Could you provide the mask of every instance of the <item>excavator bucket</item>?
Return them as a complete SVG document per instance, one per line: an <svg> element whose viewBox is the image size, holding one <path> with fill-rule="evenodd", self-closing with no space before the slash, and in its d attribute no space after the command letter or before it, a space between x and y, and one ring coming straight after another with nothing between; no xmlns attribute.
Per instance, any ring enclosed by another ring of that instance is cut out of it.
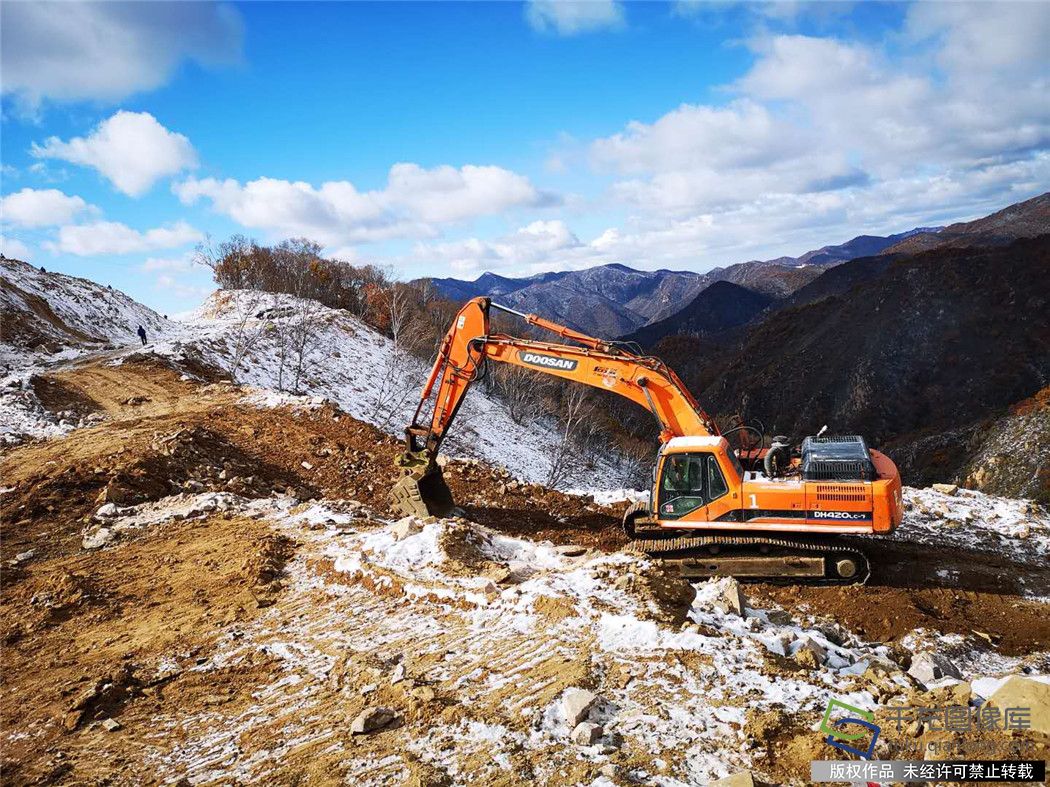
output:
<svg viewBox="0 0 1050 787"><path fill-rule="evenodd" d="M419 463L417 457L407 454L398 459L397 463L402 469L403 475L393 487L388 496L392 509L402 514L423 517L431 516L444 517L449 516L455 507L451 491L445 482L441 468L434 462Z"/></svg>

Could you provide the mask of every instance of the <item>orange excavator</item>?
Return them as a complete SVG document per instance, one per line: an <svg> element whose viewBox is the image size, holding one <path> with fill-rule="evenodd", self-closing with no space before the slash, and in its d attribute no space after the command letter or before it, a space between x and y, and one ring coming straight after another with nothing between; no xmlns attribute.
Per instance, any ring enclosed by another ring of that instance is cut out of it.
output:
<svg viewBox="0 0 1050 787"><path fill-rule="evenodd" d="M758 428L739 425L722 433L669 366L632 345L592 337L531 314L523 314L479 296L464 304L444 337L411 424L406 428L406 451L398 460L403 475L389 495L392 507L404 514L448 516L456 507L437 461L437 453L472 383L481 376L488 362L508 363L618 394L649 410L662 425L649 502L632 505L623 517L624 531L638 549L677 564L685 577L732 575L741 577L846 584L866 581L870 564L851 535L888 534L899 525L903 513L900 476L893 462L858 436L808 436L796 447L783 435L768 441ZM500 310L561 338L551 343L490 332L490 309ZM432 403L429 421L423 414Z"/></svg>

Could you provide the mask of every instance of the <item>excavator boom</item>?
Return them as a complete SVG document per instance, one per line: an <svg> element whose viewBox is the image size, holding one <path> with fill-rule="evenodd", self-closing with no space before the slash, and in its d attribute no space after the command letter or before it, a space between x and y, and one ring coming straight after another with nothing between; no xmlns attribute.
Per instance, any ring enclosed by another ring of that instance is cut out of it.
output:
<svg viewBox="0 0 1050 787"><path fill-rule="evenodd" d="M442 341L412 421L406 429L407 451L398 461L406 473L390 495L395 506L409 513L445 515L453 508L452 497L436 466L436 455L472 383L482 374L486 362L500 362L524 367L559 378L610 391L631 400L652 412L661 424L661 442L685 435L711 436L719 434L712 420L701 408L675 373L659 359L635 354L623 346L585 334L534 315L520 313L479 296L464 304ZM574 344L542 341L490 333L490 308L504 311ZM424 417L429 403L432 407L428 421Z"/></svg>

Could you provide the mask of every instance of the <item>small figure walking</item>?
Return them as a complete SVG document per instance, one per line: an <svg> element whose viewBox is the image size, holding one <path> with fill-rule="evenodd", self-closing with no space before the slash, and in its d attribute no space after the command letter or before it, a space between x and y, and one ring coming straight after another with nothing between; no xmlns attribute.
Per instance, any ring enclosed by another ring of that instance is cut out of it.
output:
<svg viewBox="0 0 1050 787"><path fill-rule="evenodd" d="M146 331L144 327L140 325L138 328L137 333L141 341L143 346L145 346L147 342L147 336Z"/></svg>

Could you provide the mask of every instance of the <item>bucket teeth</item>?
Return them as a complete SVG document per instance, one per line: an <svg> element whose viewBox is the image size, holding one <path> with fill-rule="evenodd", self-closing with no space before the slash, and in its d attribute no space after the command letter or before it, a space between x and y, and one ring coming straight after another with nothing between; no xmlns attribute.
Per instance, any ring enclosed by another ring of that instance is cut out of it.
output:
<svg viewBox="0 0 1050 787"><path fill-rule="evenodd" d="M408 472L394 485L388 497L392 509L402 514L422 517L433 516L444 517L449 515L455 506L451 492L444 479L441 469L434 464L422 469L418 468Z"/></svg>

